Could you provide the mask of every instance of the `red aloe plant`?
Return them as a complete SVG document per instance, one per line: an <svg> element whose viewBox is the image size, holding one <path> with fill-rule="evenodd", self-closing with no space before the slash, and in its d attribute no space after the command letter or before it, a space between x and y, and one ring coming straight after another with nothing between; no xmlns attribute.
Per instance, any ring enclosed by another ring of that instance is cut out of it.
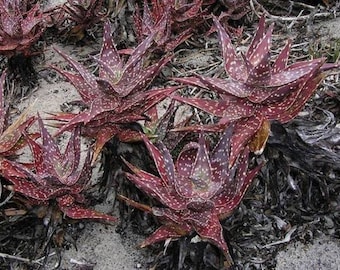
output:
<svg viewBox="0 0 340 270"><path fill-rule="evenodd" d="M185 29L190 28L193 30L199 26L204 20L204 17L208 14L207 10L208 6L216 1L214 0L172 0L168 1L164 0L151 0L152 4L154 8L156 8L158 13L162 14L165 10L170 9L171 19L173 23L172 27L173 31L180 32Z"/></svg>
<svg viewBox="0 0 340 270"><path fill-rule="evenodd" d="M68 34L73 37L76 37L77 40L80 40L84 37L86 29L103 19L105 15L103 4L103 0L67 0L67 2L57 11L63 13L57 19L56 25L59 29L66 22L68 28L71 23L72 28Z"/></svg>
<svg viewBox="0 0 340 270"><path fill-rule="evenodd" d="M211 242L220 248L229 259L228 248L223 237L223 230L219 220L228 216L237 207L261 166L248 171L248 157L249 151L246 146L234 167L229 168L228 164L230 140L234 128L229 127L223 134L213 151L209 152L202 133L198 143L192 142L185 145L174 164L170 153L163 143L159 143L158 148L151 143L147 137L143 135L143 139L156 165L159 176L153 175L134 166L126 161L128 166L134 174L126 173L129 180L142 190L159 201L163 205L158 207L150 207L138 203L121 196L126 202L145 211L150 212L161 220L163 225L144 241L142 247L171 238L178 238L195 231L203 238Z"/></svg>
<svg viewBox="0 0 340 270"><path fill-rule="evenodd" d="M47 203L52 200L56 200L60 209L66 216L75 219L93 219L109 221L117 221L114 217L92 210L86 208L81 205L86 201L83 192L90 180L91 170L91 153L89 148L87 155L83 165L80 165L81 158L80 143L80 128L74 129L69 140L64 153L61 152L58 146L46 129L40 117L38 117L42 141L42 145L29 137L26 138L34 156L33 170L27 166L7 160L3 161L3 168L2 175L14 185L13 190L22 194L31 199L34 204L38 205Z"/></svg>
<svg viewBox="0 0 340 270"><path fill-rule="evenodd" d="M188 28L180 32L176 35L173 34L172 27L173 21L171 17L171 5L162 6L161 4L152 5L152 9L149 8L148 1L144 0L143 9L143 16L140 15L139 8L136 8L136 11L134 15L134 21L136 34L138 40L142 40L153 32L157 32L159 33L155 36L155 40L157 44L157 47L166 52L171 51L184 41L191 36L192 28Z"/></svg>
<svg viewBox="0 0 340 270"><path fill-rule="evenodd" d="M287 122L297 115L314 92L324 76L323 72L331 68L339 67L339 64L324 64L325 60L323 58L299 62L289 65L288 60L291 42L288 42L271 66L270 59L270 47L273 25L265 32L265 17L260 18L259 26L252 42L249 47L247 52L239 57L236 53L226 32L217 19L214 16L214 21L217 28L224 61L224 68L229 75L230 79L213 78L197 75L195 77L177 78L175 80L186 84L193 85L215 91L221 96L221 100L209 100L197 98L186 98L175 96L175 99L197 107L205 111L221 118L218 125L204 127L205 130L221 130L227 123L236 122L235 135L232 139L231 164L233 163L241 150L254 136L259 130L261 134L257 137L263 137L264 143L268 136L269 128L260 128L271 120L278 120L283 123ZM254 149L260 153L263 149L263 141L260 145L262 149ZM200 130L202 127L191 127L190 130Z"/></svg>
<svg viewBox="0 0 340 270"><path fill-rule="evenodd" d="M215 0L209 0L206 1L202 0L172 0L168 1L162 0L152 0L150 1L144 0L143 11L143 17L136 11L134 18L137 37L142 37L157 29L161 30L157 38L157 44L163 46L165 50L172 50L190 36L192 32L197 31L207 16L209 7ZM151 10L149 7L149 1L150 2Z"/></svg>
<svg viewBox="0 0 340 270"><path fill-rule="evenodd" d="M77 72L77 74L62 70L56 67L52 67L56 70L73 84L81 95L83 102L89 107L85 111L78 114L56 114L52 119L69 121L62 126L58 133L65 131L79 125L83 125L83 129L84 135L96 138L96 143L94 157L95 159L106 142L115 135L127 141L139 138L139 134L130 130L125 129L124 125L148 118L143 114L179 87L171 87L163 89L155 89L147 90L148 85L160 71L163 66L171 59L170 55L161 59L155 64L145 67L143 59L152 44L155 33L149 36L132 51L129 58L125 64L112 41L110 23L104 24L104 32L103 43L99 58L97 60L99 64L99 77L94 75L80 64L62 52L56 49L59 53Z"/></svg>
<svg viewBox="0 0 340 270"><path fill-rule="evenodd" d="M7 57L11 57L17 54L22 54L25 56L29 56L32 54L31 50L32 46L41 36L45 29L44 16L40 9L39 4L34 5L30 10L26 10L27 7L25 1L13 0L0 0L0 54L6 55Z"/></svg>
<svg viewBox="0 0 340 270"><path fill-rule="evenodd" d="M243 27L235 28L228 24L229 21L238 21L243 18L246 14L250 12L251 9L249 0L237 0L239 1L231 0L221 0L220 3L226 10L222 12L219 16L219 20L224 26L228 33L236 35L238 37L240 37L243 31Z"/></svg>

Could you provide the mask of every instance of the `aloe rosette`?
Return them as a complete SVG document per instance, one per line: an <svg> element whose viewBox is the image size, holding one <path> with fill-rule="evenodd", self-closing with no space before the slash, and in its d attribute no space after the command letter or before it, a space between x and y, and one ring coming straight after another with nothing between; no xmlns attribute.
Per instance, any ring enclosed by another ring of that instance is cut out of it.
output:
<svg viewBox="0 0 340 270"><path fill-rule="evenodd" d="M150 213L160 219L163 225L142 243L142 247L171 238L178 238L196 231L200 237L209 241L221 249L229 259L228 248L223 236L223 230L219 220L229 216L238 205L261 166L248 171L248 157L249 151L248 146L244 149L233 167L229 168L229 156L230 140L233 130L230 126L223 134L214 149L210 153L202 133L198 142L191 142L184 146L175 163L167 149L161 141L156 148L144 134L142 137L156 165L159 176L154 175L142 170L127 162L126 163L133 173L126 173L129 180L146 193L160 202L161 206L150 207L121 196L127 203Z"/></svg>
<svg viewBox="0 0 340 270"><path fill-rule="evenodd" d="M45 30L46 26L45 21L45 16L40 9L39 4L34 5L31 9L27 10L27 5L26 1L11 0L0 0L0 53L5 55L11 57L17 54L22 54L29 57L32 54L31 49L32 45L39 39Z"/></svg>
<svg viewBox="0 0 340 270"><path fill-rule="evenodd" d="M258 29L246 53L238 56L227 33L215 16L214 22L217 29L224 62L224 68L229 77L228 79L207 77L199 75L183 78L175 78L175 80L182 83L201 87L216 92L221 96L219 100L211 100L199 98L190 98L174 96L176 100L192 105L221 118L218 124L204 127L205 130L220 130L230 123L235 122L235 135L232 139L231 164L232 164L244 146L248 144L257 132L264 133L259 136L264 138L260 149L251 149L259 152L263 151L264 144L269 133L268 121L275 120L285 123L294 118L313 94L324 77L324 72L332 68L340 67L338 64L325 64L324 58L298 62L288 65L291 42L289 41L279 54L275 61L271 65L270 52L273 27L272 24L266 32L264 16L260 19ZM200 130L201 127L190 127L186 130Z"/></svg>
<svg viewBox="0 0 340 270"><path fill-rule="evenodd" d="M135 48L129 51L129 57L126 62L116 48L112 40L110 23L106 22L104 26L104 30L103 43L99 58L96 58L99 66L99 76L95 75L69 56L57 49L58 53L72 66L76 73L62 70L57 67L52 67L73 84L79 93L86 108L84 111L77 114L69 113L58 113L53 115L50 119L59 120L59 134L76 126L82 126L83 135L95 138L96 142L94 154L94 160L98 156L105 143L115 136L124 141L132 141L140 139L138 132L126 129L126 124L134 123L139 120L147 120L145 113L174 91L179 87L172 87L152 89L147 88L152 81L160 72L163 66L171 59L170 55L163 57L153 64L145 66L145 57L148 53L148 49L154 44L154 37L157 33L155 32L150 35Z"/></svg>
<svg viewBox="0 0 340 270"><path fill-rule="evenodd" d="M91 153L89 149L82 165L81 164L80 129L76 127L73 131L63 154L57 144L45 127L40 116L38 118L42 143L38 143L33 139L29 137L26 138L33 154L34 162L28 166L8 160L3 160L2 165L2 175L13 184L12 189L16 192L20 193L30 199L33 205L47 205L52 201L56 202L60 210L67 216L74 219L92 219L108 221L116 221L115 217L86 208L84 204L85 200L84 191L87 187L89 183L91 175Z"/></svg>

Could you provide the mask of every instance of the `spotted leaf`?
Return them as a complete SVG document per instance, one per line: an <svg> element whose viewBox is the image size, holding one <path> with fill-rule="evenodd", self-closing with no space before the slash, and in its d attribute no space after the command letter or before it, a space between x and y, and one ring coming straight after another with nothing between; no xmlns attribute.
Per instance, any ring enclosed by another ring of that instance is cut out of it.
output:
<svg viewBox="0 0 340 270"><path fill-rule="evenodd" d="M66 195L57 199L60 209L65 215L73 219L90 219L103 221L112 222L116 222L117 218L97 211L82 207L81 205L75 203L73 198L70 196Z"/></svg>
<svg viewBox="0 0 340 270"><path fill-rule="evenodd" d="M241 61L237 55L229 37L222 25L221 25L216 17L213 17L214 22L216 27L218 31L219 40L222 48L222 54L224 62L224 67L228 74L236 81L244 79L246 75L246 68L245 64Z"/></svg>
<svg viewBox="0 0 340 270"><path fill-rule="evenodd" d="M141 247L145 247L159 242L164 241L168 239L174 239L179 238L184 235L182 235L176 232L177 231L173 228L172 227L163 225L159 228L150 236L142 242Z"/></svg>

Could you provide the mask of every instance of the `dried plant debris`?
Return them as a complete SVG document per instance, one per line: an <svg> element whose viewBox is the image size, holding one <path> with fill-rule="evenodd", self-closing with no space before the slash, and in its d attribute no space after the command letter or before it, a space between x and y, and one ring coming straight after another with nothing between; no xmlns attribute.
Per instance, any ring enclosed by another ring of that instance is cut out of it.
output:
<svg viewBox="0 0 340 270"><path fill-rule="evenodd" d="M45 211L42 209L33 209L26 215L21 214L17 211L6 217L1 214L0 225L0 243L1 247L0 260L1 269L57 269L60 263L61 257L60 252L62 247L66 248L71 245L75 245L75 241L79 236L84 226L82 222L68 223L48 222L46 218L42 219L37 217L40 211ZM15 197L6 205L17 208L20 201L23 202L23 198ZM46 267L47 264L52 267Z"/></svg>
<svg viewBox="0 0 340 270"><path fill-rule="evenodd" d="M230 232L231 237L237 236L235 243L235 255L240 267L262 265L267 269L275 265L274 255L283 244L293 240L299 240L305 242L311 242L321 231L339 238L339 225L338 218L340 213L339 202L339 191L340 187L339 176L339 155L336 161L325 151L320 148L312 147L301 140L294 129L276 123L272 125L273 136L270 137L264 154L267 160L267 164L263 169L258 182L254 187L252 196L245 200L243 206L229 221L233 226Z"/></svg>
<svg viewBox="0 0 340 270"><path fill-rule="evenodd" d="M296 128L297 133L301 139L303 141L312 147L315 146L329 152L330 156L334 155L339 155L340 129L339 124L337 120L332 112L320 108L316 108L315 113L317 116L314 118L308 116L307 114L306 117L300 117L293 121L292 126Z"/></svg>
<svg viewBox="0 0 340 270"><path fill-rule="evenodd" d="M338 5L337 1L321 0L299 0L287 1L281 0L277 1L269 0L250 0L251 6L254 9L260 9L264 10L268 15L272 15L274 19L276 15L277 16L282 16L281 19L285 17L285 16L289 16L291 21L293 17L302 17L301 19L306 19L304 18L308 16L312 18L313 16L318 17L318 13L326 13L329 11L336 10L337 5Z"/></svg>

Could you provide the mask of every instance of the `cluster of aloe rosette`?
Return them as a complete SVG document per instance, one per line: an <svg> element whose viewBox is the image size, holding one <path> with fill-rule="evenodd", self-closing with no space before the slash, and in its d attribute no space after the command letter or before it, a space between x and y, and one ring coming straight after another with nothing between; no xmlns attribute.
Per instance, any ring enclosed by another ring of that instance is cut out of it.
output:
<svg viewBox="0 0 340 270"><path fill-rule="evenodd" d="M8 188L25 196L34 205L48 205L53 201L66 216L74 219L85 218L115 222L115 217L86 208L84 192L89 184L92 166L108 142L114 137L123 142L143 141L157 169L157 176L123 159L127 179L146 194L157 201L156 205L145 205L122 195L118 197L128 204L147 212L158 218L162 225L141 244L145 246L169 239L176 239L195 232L203 239L217 246L223 253L227 261L231 261L220 220L227 218L239 204L263 164L249 167L250 152L262 153L270 130L270 121L275 120L285 123L294 118L313 94L324 77L324 72L339 65L326 64L323 58L289 64L290 40L272 64L270 57L270 49L273 25L266 31L264 16L260 19L258 29L246 53L237 54L226 31L217 18L213 17L222 50L224 68L229 78L213 78L200 75L172 79L182 85L153 88L153 81L172 58L172 51L192 34L192 29L181 33L184 22L190 24L203 20L210 1L172 1L169 5L164 1L152 0L152 10L144 0L143 16L138 11L135 15L135 28L139 43L134 49L118 50L114 42L110 22L104 22L102 47L98 57L93 57L99 67L96 74L57 48L56 52L72 67L72 71L60 69L57 65L51 67L72 84L80 95L85 109L78 113L51 112L48 118L58 130L55 135L72 132L64 153L59 149L58 145L46 128L40 116L26 118L26 113L6 130L6 108L3 97L5 73L1 76L0 87L1 92L0 125L2 133L0 137L1 175L11 183ZM186 103L221 119L216 124L184 126L188 120L176 125L169 120L175 111L174 103ZM78 2L69 0L65 9L70 19L79 22L84 13L99 13L94 4L103 1L90 1L88 7L79 7ZM40 15L34 20L37 11L36 7L26 14L31 23L21 22L23 33L30 36L29 43L37 39L43 30L36 30L41 19ZM175 92L185 86L195 86L218 94L218 100L184 97ZM161 140L167 137L167 143L173 147L183 131L200 133L198 141L189 141L180 150L176 159ZM34 162L27 164L21 163L9 158L25 146L29 146ZM0 33L1 43L5 35L18 38L17 27L7 26L8 13L1 13L2 29ZM154 124L153 134L148 138L148 133L126 128L130 124L151 120L151 124L145 124L144 131ZM94 138L94 146L88 150L82 163L80 136ZM164 117L158 117L156 106L168 97L173 100ZM206 138L209 132L217 132L221 137L211 151ZM37 121L40 133L31 133L27 130ZM13 45L0 45L0 51L18 50ZM26 53L28 40L17 44ZM151 137L155 138L163 127L161 139L151 143ZM1 4L3 9L7 1L3 0Z"/></svg>
<svg viewBox="0 0 340 270"><path fill-rule="evenodd" d="M68 0L64 5L58 6L51 10L43 10L41 1L0 0L0 54L5 55L8 59L19 55L27 58L38 53L34 48L34 46L44 33L48 27L62 28L66 21L73 26L69 33L70 36L74 35L79 39L84 38L84 31L92 25L99 21L105 16L103 4L102 0L83 1L73 0Z"/></svg>
<svg viewBox="0 0 340 270"><path fill-rule="evenodd" d="M159 218L163 225L142 244L144 246L171 238L177 238L195 231L203 238L213 243L221 249L228 259L228 249L223 237L219 219L227 217L237 206L261 166L247 171L249 151L261 154L265 146L270 130L270 120L276 120L285 123L296 117L307 101L313 94L324 77L327 70L338 67L338 64L326 64L323 58L298 62L288 65L289 51L292 44L289 40L272 65L270 59L270 47L273 25L266 31L264 16L260 19L257 32L246 53L238 56L231 43L231 39L216 17L213 17L222 48L224 67L230 78L228 79L211 78L199 75L182 78L174 78L174 80L183 84L196 86L220 94L220 100L183 97L179 95L172 95L172 99L194 106L221 119L216 124L181 127L173 129L173 131L201 132L199 143L191 142L185 145L174 164L170 153L160 141L158 149L143 135L143 139L156 165L159 176L148 173L126 162L133 174L127 172L127 177L138 187L161 203L161 207L149 207L121 196L124 201ZM209 155L202 135L203 131L223 132L221 138L213 152Z"/></svg>

